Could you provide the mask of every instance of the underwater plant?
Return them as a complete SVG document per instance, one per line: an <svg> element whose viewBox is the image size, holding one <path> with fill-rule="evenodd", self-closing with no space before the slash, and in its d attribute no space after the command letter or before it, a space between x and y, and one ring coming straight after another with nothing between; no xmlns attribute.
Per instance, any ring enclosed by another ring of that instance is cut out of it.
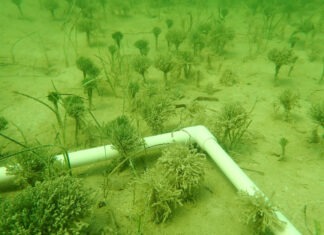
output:
<svg viewBox="0 0 324 235"><path fill-rule="evenodd" d="M273 4L264 4L266 5L261 4L260 5L263 9L262 8L262 13L264 21L263 26L264 35L267 40L272 39L273 33L278 26L280 22L282 19L278 10L279 8Z"/></svg>
<svg viewBox="0 0 324 235"><path fill-rule="evenodd" d="M213 124L212 130L222 146L226 150L231 150L235 148L241 141L252 121L250 117L250 112L247 112L245 108L239 103L233 102L235 103L230 103L223 106L219 114Z"/></svg>
<svg viewBox="0 0 324 235"><path fill-rule="evenodd" d="M117 31L113 33L112 36L112 37L115 42L117 46L119 51L120 51L121 43L121 42L123 38L123 34L119 31Z"/></svg>
<svg viewBox="0 0 324 235"><path fill-rule="evenodd" d="M145 56L137 56L133 59L132 64L132 65L135 71L141 75L143 79L144 83L146 83L146 79L145 74L150 66L151 66L151 60Z"/></svg>
<svg viewBox="0 0 324 235"><path fill-rule="evenodd" d="M193 53L190 51L181 51L178 56L179 60L178 62L183 68L184 76L187 80L188 79L192 76L192 68L195 62L195 58Z"/></svg>
<svg viewBox="0 0 324 235"><path fill-rule="evenodd" d="M165 22L166 24L168 29L172 29L170 28L172 27L174 23L172 19L166 19Z"/></svg>
<svg viewBox="0 0 324 235"><path fill-rule="evenodd" d="M120 157L118 162L124 164L127 160L134 171L135 175L136 174L132 159L134 152L139 148L144 145L144 142L136 128L132 124L128 117L124 115L122 115L105 125L104 130L104 135L109 139L116 150L120 153Z"/></svg>
<svg viewBox="0 0 324 235"><path fill-rule="evenodd" d="M90 46L91 44L91 33L97 28L97 24L95 20L94 19L90 17L86 17L84 16L79 20L77 24L78 28L81 32L85 32L86 33L86 37L87 45Z"/></svg>
<svg viewBox="0 0 324 235"><path fill-rule="evenodd" d="M179 29L172 29L168 31L166 35L166 39L168 43L169 48L169 50L172 43L175 47L177 53L179 49L179 46L183 43L186 38L186 34L183 30Z"/></svg>
<svg viewBox="0 0 324 235"><path fill-rule="evenodd" d="M244 213L244 217L246 222L252 229L254 234L259 235L274 234L271 232L282 231L285 226L285 222L279 220L275 212L276 212L277 208L271 204L269 200L260 192L256 192L253 196L249 195L245 192L240 192L239 194L242 205L245 209Z"/></svg>
<svg viewBox="0 0 324 235"><path fill-rule="evenodd" d="M298 25L296 30L291 34L294 36L300 34L300 33L305 35L306 38L304 39L305 45L309 39L309 36L314 37L316 33L316 29L314 24L311 20L311 18L307 18L309 19L304 20Z"/></svg>
<svg viewBox="0 0 324 235"><path fill-rule="evenodd" d="M14 125L18 130L22 136L24 140L24 143L21 142L3 133L8 127L8 123L9 123L5 117L1 116L0 117L0 136L9 141L19 146L24 148L28 148L27 143L26 145L27 141L26 138L19 127L14 124ZM1 154L1 145L0 147L0 158L4 157Z"/></svg>
<svg viewBox="0 0 324 235"><path fill-rule="evenodd" d="M141 39L139 40L137 40L134 44L134 45L139 51L142 56L147 56L147 55L149 51L149 42L147 40Z"/></svg>
<svg viewBox="0 0 324 235"><path fill-rule="evenodd" d="M131 10L133 6L133 1L129 0L119 1L121 0L110 0L109 3L109 7L111 10L113 14L123 17L129 16Z"/></svg>
<svg viewBox="0 0 324 235"><path fill-rule="evenodd" d="M71 95L63 99L63 105L65 109L68 116L72 117L75 121L75 141L76 145L78 145L78 141L79 131L81 128L84 121L83 121L86 109L85 108L84 103L82 98L76 95Z"/></svg>
<svg viewBox="0 0 324 235"><path fill-rule="evenodd" d="M108 48L109 53L110 53L111 62L113 65L116 57L116 53L118 50L117 46L115 45L110 45Z"/></svg>
<svg viewBox="0 0 324 235"><path fill-rule="evenodd" d="M0 116L0 132L6 129L7 129L8 125L8 122L6 118L2 116Z"/></svg>
<svg viewBox="0 0 324 235"><path fill-rule="evenodd" d="M11 0L11 1L17 8L21 16L24 16L21 6L22 2L22 0Z"/></svg>
<svg viewBox="0 0 324 235"><path fill-rule="evenodd" d="M55 18L55 12L57 8L58 10L59 5L57 1L58 0L44 0L43 2L45 9L49 10L53 19Z"/></svg>
<svg viewBox="0 0 324 235"><path fill-rule="evenodd" d="M322 102L314 103L313 103L310 109L310 112L309 112L312 119L315 123L323 128L324 128L324 101L320 101ZM309 140L309 142L314 143L319 143L321 142L321 138L319 134L318 133L318 126L316 126L313 130L311 136ZM324 138L324 134L322 134L322 138Z"/></svg>
<svg viewBox="0 0 324 235"><path fill-rule="evenodd" d="M219 80L220 83L226 86L231 86L237 83L237 77L236 73L234 73L231 69L227 69L225 70L224 70Z"/></svg>
<svg viewBox="0 0 324 235"><path fill-rule="evenodd" d="M161 28L157 27L154 27L152 31L153 34L155 39L155 49L158 49L158 43L159 35L160 35L162 31Z"/></svg>
<svg viewBox="0 0 324 235"><path fill-rule="evenodd" d="M58 105L61 98L61 96L59 92L55 91L51 92L49 92L47 96L48 100L52 103L54 107L55 113L58 123L61 129L62 127L63 129L63 122L59 111L59 107Z"/></svg>
<svg viewBox="0 0 324 235"><path fill-rule="evenodd" d="M193 47L193 51L195 56L200 54L202 50L206 45L207 35L208 32L203 31L203 29L198 28L190 34L189 40Z"/></svg>
<svg viewBox="0 0 324 235"><path fill-rule="evenodd" d="M55 179L36 183L34 187L29 187L18 193L12 198L0 200L0 206L1 210L0 217L0 233L9 235L24 234L78 234L87 227L87 223L81 220L90 214L90 210L93 204L93 200L91 195L88 190L84 188L80 179L64 176L66 177L59 177Z"/></svg>
<svg viewBox="0 0 324 235"><path fill-rule="evenodd" d="M15 176L15 184L22 188L29 186L35 186L36 183L51 179L59 175L61 175L65 172L62 164L55 159L54 153L44 148L38 147L29 147L25 146L28 147L23 150L10 155L15 157L10 161L7 166L8 174Z"/></svg>
<svg viewBox="0 0 324 235"><path fill-rule="evenodd" d="M87 75L93 78L95 78L99 75L100 71L99 69L94 63L91 59L86 57L80 56L76 61L77 68L81 70L83 74L83 78L86 79L87 77Z"/></svg>
<svg viewBox="0 0 324 235"><path fill-rule="evenodd" d="M84 88L84 90L87 94L88 98L89 110L91 110L93 106L92 103L93 105L92 99L93 101L93 89L97 88L97 79L89 77L90 78L83 79L82 84L82 85Z"/></svg>
<svg viewBox="0 0 324 235"><path fill-rule="evenodd" d="M297 58L294 54L292 50L288 49L285 48L280 50L275 48L268 52L268 59L275 64L275 70L274 79L277 80L278 78L278 74L280 70L283 65L290 65L296 62Z"/></svg>
<svg viewBox="0 0 324 235"><path fill-rule="evenodd" d="M281 149L281 153L278 160L280 161L285 159L286 147L289 142L287 141L289 140L284 137L283 137L281 138L280 138L279 142Z"/></svg>
<svg viewBox="0 0 324 235"><path fill-rule="evenodd" d="M136 150L143 145L143 141L135 127L132 124L128 117L124 115L121 115L112 121L108 123L105 127L105 134L110 141L111 141L113 145L122 156L124 158L128 157L128 156Z"/></svg>
<svg viewBox="0 0 324 235"><path fill-rule="evenodd" d="M182 201L189 201L193 200L198 191L204 176L205 162L205 154L197 152L197 149L195 149L191 146L180 144L175 144L170 147L171 148L167 148L162 152L162 156L158 160L158 165L161 169L164 177L168 180L170 185L176 190L180 190L181 193L179 197Z"/></svg>
<svg viewBox="0 0 324 235"><path fill-rule="evenodd" d="M135 99L136 94L139 92L140 87L139 83L135 81L131 81L128 85L127 90L128 95L132 100Z"/></svg>
<svg viewBox="0 0 324 235"><path fill-rule="evenodd" d="M234 39L235 34L233 29L225 26L226 25L222 24L218 23L220 24L216 24L212 29L209 34L209 38L208 43L210 47L214 50L216 54L220 55L224 54L225 50L225 46L231 41Z"/></svg>
<svg viewBox="0 0 324 235"><path fill-rule="evenodd" d="M314 103L313 103L310 109L310 115L314 122L324 128L324 101L320 101L322 102Z"/></svg>
<svg viewBox="0 0 324 235"><path fill-rule="evenodd" d="M104 60L101 56L97 56L97 57L100 61L102 66L101 68L106 79L105 79L106 81L109 85L115 97L117 97L117 95L115 85L106 65L108 64L106 60ZM111 65L113 68L114 64L114 57L111 57ZM99 90L97 86L95 86L98 92L99 94ZM113 47L117 48L114 46L113 46Z"/></svg>
<svg viewBox="0 0 324 235"><path fill-rule="evenodd" d="M291 50L292 49L294 48L296 44L300 39L299 37L293 34L289 37L288 43L289 42Z"/></svg>
<svg viewBox="0 0 324 235"><path fill-rule="evenodd" d="M294 107L298 106L299 100L299 95L291 90L290 89L286 89L280 94L279 99L280 103L283 107L285 112L285 121L289 121L290 117L291 111Z"/></svg>
<svg viewBox="0 0 324 235"><path fill-rule="evenodd" d="M174 113L174 107L171 102L171 100L164 91L155 91L147 91L142 94L138 99L140 110L139 109L140 114L144 120L150 128L154 134L162 133L164 129L164 123L170 118L172 113ZM151 87L147 89L152 89ZM152 92L151 94L148 92Z"/></svg>
<svg viewBox="0 0 324 235"><path fill-rule="evenodd" d="M171 54L159 54L156 58L154 62L154 66L158 69L163 72L163 75L165 86L167 86L168 78L168 73L174 68L175 64L175 63Z"/></svg>
<svg viewBox="0 0 324 235"><path fill-rule="evenodd" d="M150 209L153 222L157 224L164 223L171 217L173 212L179 206L183 206L180 198L181 192L180 190L176 190L173 186L169 184L168 180L164 177L156 173L151 170L146 172L145 173L141 183L145 185L148 197L147 201Z"/></svg>
<svg viewBox="0 0 324 235"><path fill-rule="evenodd" d="M15 93L24 96L33 100L45 106L55 114L58 124L61 129L63 133L63 139L64 137L64 127L63 122L60 115L58 108L58 104L59 94L58 92L49 93L49 94L47 97L49 101L53 103L54 107L53 109L50 105L49 105L41 100L30 95L19 92L13 92Z"/></svg>
<svg viewBox="0 0 324 235"><path fill-rule="evenodd" d="M218 13L220 21L223 22L224 22L229 12L228 8L224 8L220 7L218 9Z"/></svg>

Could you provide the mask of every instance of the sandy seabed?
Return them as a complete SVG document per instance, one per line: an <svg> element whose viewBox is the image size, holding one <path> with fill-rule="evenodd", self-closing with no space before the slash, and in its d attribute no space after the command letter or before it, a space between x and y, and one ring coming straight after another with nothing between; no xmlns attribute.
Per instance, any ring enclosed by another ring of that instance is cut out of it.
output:
<svg viewBox="0 0 324 235"><path fill-rule="evenodd" d="M175 104L189 104L198 97L212 97L216 99L198 101L211 115L215 115L227 102L239 102L249 110L253 107L248 136L237 151L230 152L237 163L266 195L273 196L271 200L303 234L310 234L316 220L324 230L324 143L310 143L309 139L313 130L316 126L308 113L312 103L324 100L324 83L319 84L323 64L321 60L324 52L324 42L323 6L305 11L302 17L296 13L278 23L269 40L264 39L260 34L264 22L260 13L253 16L245 6L235 6L230 8L225 20L226 25L235 31L235 38L227 44L223 55L216 55L207 48L203 49L199 62L193 65L193 69L201 71L199 85L195 79L189 80L171 73L172 85L179 94ZM153 59L157 54L168 50L165 38L166 27L165 19L174 19L174 27L188 26L188 13L193 17L193 28L200 22L206 22L212 18L218 17L218 7L200 7L179 6L156 8L133 6L126 17L117 9L106 9L106 14L102 11L98 12L98 27L92 34L92 47L87 45L85 33L73 30L63 3L57 11L55 19L36 1L25 1L23 5L24 16L20 16L15 6L9 1L3 1L0 16L0 83L1 89L0 114L20 128L30 142L38 141L43 144L54 142L57 128L55 117L46 107L32 100L14 93L16 91L31 95L46 102L47 93L53 90L53 84L62 93L79 95L87 99L81 84L82 74L74 62L80 55L90 57L99 65L98 55L108 55L107 46L114 44L111 34L117 30L124 33L121 49L121 53L128 61L138 52L134 45L135 40L144 38L150 42L149 58ZM133 179L132 172L127 170L112 177L113 184L108 196L108 206L94 209L92 224L94 235L106 227L106 232L118 230L118 234L138 234L138 220L142 215L141 230L142 234L250 234L249 230L242 220L242 209L238 206L236 190L212 162L208 161L204 181L196 200L176 209L171 219L165 223L157 225L151 222L147 211L134 204L134 188L131 183ZM267 59L267 52L273 48L289 47L288 38L302 20L309 15L314 23L316 31L315 37L302 36L293 49L298 58L291 74L288 77L289 66L283 66L279 74L279 81L273 82L274 64ZM94 107L93 112L100 123L109 121L122 114L125 103L122 85L116 87L117 97L114 97L102 71L99 76L99 95L95 91L93 101ZM101 197L102 173L109 162L78 168L74 173L84 179L85 185L97 192L99 201ZM279 103L279 96L286 88L298 93L300 98L298 106L293 109L289 121L285 121L284 112ZM152 65L146 73L147 82L163 87L163 75ZM225 86L219 81L224 71L229 69L235 73L237 82L231 86ZM86 143L78 146L73 145L73 120L68 120L68 143L71 150L80 149L93 144ZM180 118L178 114L170 118L165 126L165 133L182 127L179 123ZM279 141L283 137L289 140L284 161L277 161L281 150ZM159 49L155 50L152 29L155 25L161 27L162 31L159 42ZM1 138L0 147L5 151L13 151L16 147ZM143 136L153 135L147 125L141 120L141 131ZM6 135L20 138L16 128L11 127L6 130ZM131 69L128 74L131 78L141 82L141 76ZM192 50L188 39L180 46L179 50ZM257 40L250 39L255 35L262 38ZM308 210L305 223L305 206ZM111 210L114 214L114 223L111 218ZM212 92L206 87L212 87L216 90ZM318 127L319 133L323 133L323 128Z"/></svg>

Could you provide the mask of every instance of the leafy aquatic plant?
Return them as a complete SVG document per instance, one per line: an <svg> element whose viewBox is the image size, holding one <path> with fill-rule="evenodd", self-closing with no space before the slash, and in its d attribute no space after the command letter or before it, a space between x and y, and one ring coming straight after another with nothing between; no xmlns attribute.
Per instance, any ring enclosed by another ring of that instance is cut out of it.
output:
<svg viewBox="0 0 324 235"><path fill-rule="evenodd" d="M137 40L134 44L134 45L139 51L142 56L147 56L147 55L149 51L149 42L147 40L141 39L139 40Z"/></svg>
<svg viewBox="0 0 324 235"><path fill-rule="evenodd" d="M128 87L127 91L128 95L132 100L135 99L136 94L139 92L140 88L140 87L139 83L135 81L131 81L128 85Z"/></svg>
<svg viewBox="0 0 324 235"><path fill-rule="evenodd" d="M315 123L323 128L324 128L324 102L322 101L318 103L313 103L310 109L310 115L312 119ZM312 132L312 135L310 141L312 143L319 143L321 140L320 136L318 133L318 127L316 126ZM324 138L324 134L322 134L322 138Z"/></svg>
<svg viewBox="0 0 324 235"><path fill-rule="evenodd" d="M172 19L166 19L165 22L167 26L168 29L171 29L174 23Z"/></svg>
<svg viewBox="0 0 324 235"><path fill-rule="evenodd" d="M8 122L6 118L2 116L0 116L0 132L6 129L7 129L8 125Z"/></svg>
<svg viewBox="0 0 324 235"><path fill-rule="evenodd" d="M168 43L169 47L170 47L172 43L174 45L177 52L178 52L179 48L179 46L183 43L186 38L186 34L183 30L179 29L172 29L168 31L166 35L166 39Z"/></svg>
<svg viewBox="0 0 324 235"><path fill-rule="evenodd" d="M281 153L278 160L280 160L280 161L285 159L286 147L289 142L287 141L289 140L284 137L283 137L281 138L280 138L279 142L281 149Z"/></svg>
<svg viewBox="0 0 324 235"><path fill-rule="evenodd" d="M49 92L47 97L49 101L53 104L55 112L56 117L59 125L61 129L62 127L63 129L63 123L59 110L59 102L61 98L61 96L59 92L55 91L51 92Z"/></svg>
<svg viewBox="0 0 324 235"><path fill-rule="evenodd" d="M306 35L309 35L311 33L315 34L315 26L313 22L312 22L310 18L309 19L303 20L298 26L295 32L294 33L294 34L298 33L302 33Z"/></svg>
<svg viewBox="0 0 324 235"><path fill-rule="evenodd" d="M236 73L235 73L230 69L226 69L222 74L219 80L220 83L226 86L231 86L237 83L237 77Z"/></svg>
<svg viewBox="0 0 324 235"><path fill-rule="evenodd" d="M179 59L178 63L182 66L184 74L185 79L190 79L192 75L192 68L195 63L195 59L194 54L190 51L181 51L180 53L179 51L178 58Z"/></svg>
<svg viewBox="0 0 324 235"><path fill-rule="evenodd" d="M40 103L45 106L55 114L57 121L59 126L63 132L63 137L64 135L64 133L63 128L64 128L63 124L58 108L58 102L60 98L59 95L59 93L55 91L56 92L50 92L48 96L47 95L48 100L54 104L54 108L53 108L49 105L41 100L30 95L19 92L14 92L17 94L24 96L33 100L39 103Z"/></svg>
<svg viewBox="0 0 324 235"><path fill-rule="evenodd" d="M77 25L79 30L86 33L86 40L89 47L91 44L91 35L93 31L97 28L97 24L95 20L94 19L90 17L85 17L80 18Z"/></svg>
<svg viewBox="0 0 324 235"><path fill-rule="evenodd" d="M219 18L222 23L223 21L224 23L225 19L229 12L228 8L224 8L220 7L218 8Z"/></svg>
<svg viewBox="0 0 324 235"><path fill-rule="evenodd" d="M123 34L119 31L117 31L113 33L112 36L112 37L115 42L117 46L119 51L120 51L121 43L122 38L123 40Z"/></svg>
<svg viewBox="0 0 324 235"><path fill-rule="evenodd" d="M116 53L118 50L117 46L115 45L111 45L108 47L108 51L109 51L112 64L114 63L116 55Z"/></svg>
<svg viewBox="0 0 324 235"><path fill-rule="evenodd" d="M34 187L37 182L42 182L46 180L50 179L64 173L64 166L59 162L55 158L54 154L50 151L40 147L26 147L24 150L10 155L15 157L10 161L7 167L9 175L15 175L15 184L22 188L30 185Z"/></svg>
<svg viewBox="0 0 324 235"><path fill-rule="evenodd" d="M209 45L216 53L217 54L221 55L224 54L225 50L225 46L231 41L233 40L235 35L234 30L228 27L227 27L223 24L217 24L212 29L209 35Z"/></svg>
<svg viewBox="0 0 324 235"><path fill-rule="evenodd" d="M203 48L206 46L208 33L210 32L211 26L210 24L201 24L197 26L197 27L190 35L189 39L191 44L192 44L194 53L195 56L200 54Z"/></svg>
<svg viewBox="0 0 324 235"><path fill-rule="evenodd" d="M310 113L311 117L315 123L319 125L324 128L324 101L323 101L316 103L312 104L311 108L310 109Z"/></svg>
<svg viewBox="0 0 324 235"><path fill-rule="evenodd" d="M97 79L89 77L89 78L84 79L82 82L82 86L83 86L85 91L87 94L88 98L89 110L91 110L93 105L92 106L93 101L92 103L93 97L93 89L97 88Z"/></svg>
<svg viewBox="0 0 324 235"><path fill-rule="evenodd" d="M63 101L63 105L65 109L68 116L72 117L75 121L75 142L78 146L78 140L79 130L81 129L85 113L85 108L83 100L81 97L74 95L73 95L66 97Z"/></svg>
<svg viewBox="0 0 324 235"><path fill-rule="evenodd" d="M135 169L132 160L133 155L135 151L139 148L144 145L143 139L141 138L139 133L137 130L132 124L128 117L124 115L118 117L114 120L107 124L104 128L104 134L111 142L114 147L120 154L120 158L118 162L122 164L120 166L128 160L130 165L133 169L135 174ZM118 168L118 164L117 166L116 170Z"/></svg>
<svg viewBox="0 0 324 235"><path fill-rule="evenodd" d="M158 43L159 35L160 35L162 31L161 28L157 27L154 27L152 31L153 34L155 39L155 49L158 49Z"/></svg>
<svg viewBox="0 0 324 235"><path fill-rule="evenodd" d="M294 54L292 50L288 49L285 48L280 50L275 48L268 52L268 59L274 63L275 65L275 70L274 79L277 80L278 78L278 74L280 70L283 65L290 65L296 62L297 58Z"/></svg>
<svg viewBox="0 0 324 235"><path fill-rule="evenodd" d="M156 224L165 223L171 217L173 212L179 206L183 206L180 198L181 192L180 190L176 190L173 186L169 184L168 180L162 176L151 170L145 173L141 183L146 187L146 194L148 195L148 199L146 199L151 212L152 219Z"/></svg>
<svg viewBox="0 0 324 235"><path fill-rule="evenodd" d="M151 66L151 60L145 56L137 56L133 59L132 63L134 70L142 76L144 82L146 83L146 79L145 74L150 66Z"/></svg>
<svg viewBox="0 0 324 235"><path fill-rule="evenodd" d="M126 158L130 156L136 150L140 147L143 146L143 141L135 127L132 124L128 117L124 115L121 115L109 123L105 126L105 134L112 143L114 147L120 153L123 158Z"/></svg>
<svg viewBox="0 0 324 235"><path fill-rule="evenodd" d="M155 134L163 132L164 128L164 124L170 117L173 112L174 114L174 107L172 104L170 99L167 94L165 94L161 91L154 91L152 87L147 89L152 89L151 91L147 91L142 94L138 98L138 105L140 114L152 131Z"/></svg>
<svg viewBox="0 0 324 235"><path fill-rule="evenodd" d="M182 201L186 201L193 200L200 186L203 179L204 174L205 162L205 155L196 151L198 150L189 146L180 144L176 144L166 149L162 152L162 156L158 160L158 164L161 168L164 177L168 180L170 185L181 192L179 197Z"/></svg>
<svg viewBox="0 0 324 235"><path fill-rule="evenodd" d="M91 59L86 57L80 56L76 61L77 68L81 70L83 74L83 78L86 79L88 75L89 76L92 78L96 78L99 75L100 71L99 69Z"/></svg>
<svg viewBox="0 0 324 235"><path fill-rule="evenodd" d="M283 107L285 111L285 119L287 122L290 118L291 110L297 106L298 106L299 102L299 97L298 93L291 91L293 90L287 89L280 94L279 99L280 103Z"/></svg>
<svg viewBox="0 0 324 235"><path fill-rule="evenodd" d="M164 82L167 87L168 76L168 73L174 68L175 64L173 57L171 54L159 54L155 60L154 62L154 66L158 69L163 72Z"/></svg>
<svg viewBox="0 0 324 235"><path fill-rule="evenodd" d="M279 220L275 212L277 210L263 194L258 192L251 196L244 192L240 192L240 196L241 202L245 210L243 216L246 222L251 228L256 235L261 235L274 234L271 232L282 231L284 228L285 224L283 221Z"/></svg>
<svg viewBox="0 0 324 235"><path fill-rule="evenodd" d="M231 150L235 148L241 141L252 121L249 114L243 106L239 103L230 103L223 106L220 112L217 116L212 129L221 145L227 150Z"/></svg>
<svg viewBox="0 0 324 235"><path fill-rule="evenodd" d="M80 180L72 177L60 177L52 180L36 183L34 187L29 187L18 193L12 198L0 200L0 206L1 210L0 217L0 233L9 235L24 234L79 234L88 225L81 220L90 214L90 209L93 203L90 192L84 188Z"/></svg>

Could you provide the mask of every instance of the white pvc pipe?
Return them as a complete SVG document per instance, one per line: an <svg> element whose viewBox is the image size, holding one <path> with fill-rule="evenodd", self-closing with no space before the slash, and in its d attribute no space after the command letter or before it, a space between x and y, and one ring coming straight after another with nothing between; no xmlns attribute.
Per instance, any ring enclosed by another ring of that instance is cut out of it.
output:
<svg viewBox="0 0 324 235"><path fill-rule="evenodd" d="M200 147L205 150L208 154L232 183L239 191L247 192L250 196L254 196L258 192L264 195L253 182L242 170L232 159L221 147L217 142L216 138L212 135L206 127L202 126L197 126L193 127L185 128L184 130L191 134L193 138ZM281 231L275 231L277 235L302 235L287 218L279 211L275 211L277 218L285 223L285 228ZM267 201L269 199L265 197Z"/></svg>
<svg viewBox="0 0 324 235"><path fill-rule="evenodd" d="M264 195L253 182L221 147L217 142L216 138L212 135L206 127L202 126L192 126L179 131L153 136L144 138L145 144L145 148L157 148L165 146L172 143L197 143L202 149L208 153L208 154L237 189L237 190L247 192L250 196L254 196L257 191L263 195ZM119 155L112 145L103 146L69 153L69 158L71 167L75 167L111 158ZM275 213L280 220L286 223L284 230L276 233L278 235L302 235L281 212L277 211ZM0 184L12 181L13 176L7 174L6 168L0 168ZM56 158L63 162L64 160L64 155L57 155Z"/></svg>

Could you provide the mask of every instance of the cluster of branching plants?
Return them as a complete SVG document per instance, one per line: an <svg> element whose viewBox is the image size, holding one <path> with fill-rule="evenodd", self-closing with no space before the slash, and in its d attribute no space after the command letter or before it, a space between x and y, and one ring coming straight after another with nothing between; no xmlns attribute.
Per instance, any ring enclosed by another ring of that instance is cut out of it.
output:
<svg viewBox="0 0 324 235"><path fill-rule="evenodd" d="M18 234L78 234L85 231L88 225L84 219L90 215L90 210L93 205L93 198L89 190L82 185L81 180L68 176L63 176L41 182L36 182L33 186L29 186L16 194L13 198L0 198L0 234L7 234L11 235Z"/></svg>
<svg viewBox="0 0 324 235"><path fill-rule="evenodd" d="M318 102L316 102L312 103L311 107L309 112L311 117L313 121L316 125L313 130L312 133L312 135L310 139L310 142L315 143L320 143L324 138L324 133L321 134L321 136L318 132L318 130L319 128L324 129L324 102L322 101Z"/></svg>
<svg viewBox="0 0 324 235"><path fill-rule="evenodd" d="M8 175L12 175L15 177L14 184L20 188L24 188L28 186L34 186L37 182L41 182L65 175L71 174L70 165L67 149L60 145L50 144L42 144L37 141L36 143L32 143L28 142L26 137L19 127L15 126L21 134L22 140L15 136L15 137L7 135L5 130L8 128L8 122L4 117L0 117L0 125L1 123L0 135L2 139L6 140L13 145L14 150L10 149L0 154L0 161L6 166ZM56 154L63 153L61 159L56 158Z"/></svg>
<svg viewBox="0 0 324 235"><path fill-rule="evenodd" d="M203 153L199 153L194 147L182 144L174 144L162 152L162 156L158 160L156 166L144 173L143 177L138 181L145 186L145 193L148 197L147 202L151 212L152 220L156 223L165 223L173 214L175 209L179 206L182 206L186 202L195 200L204 177L205 165L205 156Z"/></svg>
<svg viewBox="0 0 324 235"><path fill-rule="evenodd" d="M78 145L79 143L79 137L80 131L85 125L86 108L84 103L84 99L78 95L68 94L63 94L55 89L55 91L49 92L47 97L48 101L52 104L52 106L41 99L32 96L24 93L18 92L14 93L24 96L33 100L45 106L54 113L57 120L58 125L58 129L56 137L56 141L63 146L67 146L66 140L67 116L74 120L75 124L74 135L75 144ZM64 111L64 116L62 117L61 113Z"/></svg>
<svg viewBox="0 0 324 235"><path fill-rule="evenodd" d="M110 174L114 173L115 171L123 169L126 163L128 162L132 169L135 175L137 175L133 161L134 156L137 151L144 147L144 142L140 135L139 131L137 129L132 123L130 119L126 115L121 115L115 119L110 122L106 124L102 127L103 136L109 139L115 149L119 152L120 156L113 162L113 167L110 167L111 169L109 173Z"/></svg>
<svg viewBox="0 0 324 235"><path fill-rule="evenodd" d="M130 107L133 117L138 120L139 117L141 117L149 127L154 134L160 133L165 131L165 122L170 119L171 115L175 113L175 108L172 97L169 92L162 91L161 89L157 87L152 85L145 87L141 88L135 84L138 84L134 82L129 84L128 91L128 96Z"/></svg>
<svg viewBox="0 0 324 235"><path fill-rule="evenodd" d="M277 208L271 204L270 200L264 196L261 192L257 192L253 195L249 195L248 193L244 192L240 192L239 195L242 207L244 208L243 220L246 224L250 226L252 233L258 235L274 234L283 230L285 226L285 222L281 221L276 214Z"/></svg>
<svg viewBox="0 0 324 235"><path fill-rule="evenodd" d="M284 110L285 115L284 116L284 120L287 121L291 120L291 111L296 107L298 107L299 103L300 96L299 96L298 92L295 92L290 89L285 89L287 90L282 91L279 97L279 101Z"/></svg>
<svg viewBox="0 0 324 235"><path fill-rule="evenodd" d="M235 102L233 103L229 103L223 106L220 111L212 123L211 129L217 138L217 141L221 144L224 149L228 150L232 150L238 147L238 145L242 142L243 138L246 134L249 127L252 121L250 113L253 111L248 111L239 103Z"/></svg>

